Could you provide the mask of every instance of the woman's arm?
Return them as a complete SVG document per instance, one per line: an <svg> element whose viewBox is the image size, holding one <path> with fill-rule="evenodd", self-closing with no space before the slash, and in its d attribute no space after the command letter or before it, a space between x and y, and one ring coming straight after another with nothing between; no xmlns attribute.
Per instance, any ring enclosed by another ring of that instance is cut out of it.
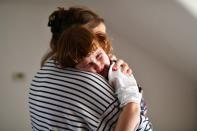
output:
<svg viewBox="0 0 197 131"><path fill-rule="evenodd" d="M133 75L131 75L129 76L122 73L122 70L119 69L116 71L113 70L114 64L114 63L110 66L108 77L110 85L112 85L115 89L115 94L117 94L117 96L120 102L120 107L122 108L122 112L120 113L118 121L116 126L115 131L133 131L137 128L140 118L140 107L141 95L138 89L137 83ZM121 59L122 62L119 63L124 63Z"/></svg>
<svg viewBox="0 0 197 131"><path fill-rule="evenodd" d="M116 126L115 131L134 131L137 126L137 125L139 122L140 116L139 118L140 114L140 105L136 103L131 102L127 104L126 104L123 109L119 116L119 118Z"/></svg>

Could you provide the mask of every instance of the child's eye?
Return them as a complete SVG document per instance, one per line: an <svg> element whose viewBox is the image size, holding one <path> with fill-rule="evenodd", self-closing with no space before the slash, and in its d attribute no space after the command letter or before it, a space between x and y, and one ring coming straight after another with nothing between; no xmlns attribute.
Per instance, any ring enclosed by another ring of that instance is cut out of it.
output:
<svg viewBox="0 0 197 131"><path fill-rule="evenodd" d="M100 54L102 53L98 54L96 58L99 59L103 58L102 57L102 54Z"/></svg>
<svg viewBox="0 0 197 131"><path fill-rule="evenodd" d="M85 66L89 67L92 66L93 63L89 63Z"/></svg>

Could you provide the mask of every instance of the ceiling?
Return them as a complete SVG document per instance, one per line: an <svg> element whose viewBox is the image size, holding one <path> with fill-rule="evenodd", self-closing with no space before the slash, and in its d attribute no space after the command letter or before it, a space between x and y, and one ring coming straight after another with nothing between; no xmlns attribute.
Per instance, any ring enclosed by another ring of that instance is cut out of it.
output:
<svg viewBox="0 0 197 131"><path fill-rule="evenodd" d="M182 2L174 0L147 0L149 1L141 0L108 0L104 2L88 1L90 2L85 3L98 11L105 19L108 27L109 27L122 38L125 39L132 44L134 44L143 50L147 52L153 57L170 66L195 82L197 82L197 22L197 18L186 7Z"/></svg>

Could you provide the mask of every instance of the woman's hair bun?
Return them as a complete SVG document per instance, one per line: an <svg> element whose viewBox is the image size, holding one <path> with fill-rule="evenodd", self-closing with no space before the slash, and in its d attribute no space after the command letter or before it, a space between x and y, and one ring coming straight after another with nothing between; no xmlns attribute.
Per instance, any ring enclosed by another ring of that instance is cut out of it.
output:
<svg viewBox="0 0 197 131"><path fill-rule="evenodd" d="M75 9L77 8L70 8L67 10L66 10L63 8L58 7L58 10L52 13L49 17L49 19L48 26L51 27L51 32L54 33L62 33L60 32L71 25L75 24L79 24L81 23L80 18L80 13L79 8Z"/></svg>
<svg viewBox="0 0 197 131"><path fill-rule="evenodd" d="M66 19L67 13L68 11L63 8L58 7L58 10L53 12L49 17L49 19L48 26L51 27L51 31L52 33L56 33L61 32L61 26L62 22L64 22L65 17Z"/></svg>
<svg viewBox="0 0 197 131"><path fill-rule="evenodd" d="M100 22L104 22L104 20L95 13L94 12L90 10L85 8L75 7L70 7L70 8L65 10L64 8L58 7L58 10L54 11L49 17L49 19L48 26L51 27L51 32L54 34L61 34L63 30L64 30L68 28L73 25L79 24L83 25L84 24L92 23L88 25L91 27L89 28L93 28L97 26Z"/></svg>

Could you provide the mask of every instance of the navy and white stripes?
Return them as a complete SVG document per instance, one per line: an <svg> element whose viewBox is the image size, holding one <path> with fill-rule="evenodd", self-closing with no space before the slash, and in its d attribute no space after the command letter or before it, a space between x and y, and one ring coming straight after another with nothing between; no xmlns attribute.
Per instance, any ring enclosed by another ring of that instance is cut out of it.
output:
<svg viewBox="0 0 197 131"><path fill-rule="evenodd" d="M105 79L101 76L93 73L80 71L76 69L72 68L62 69L58 68L53 62L53 60L50 60L43 66L33 79L31 85L29 95L30 114L31 118L32 126L33 130L71 130L75 131L80 130L113 130L117 122L120 111L118 107L118 101L114 94L113 90Z"/></svg>

